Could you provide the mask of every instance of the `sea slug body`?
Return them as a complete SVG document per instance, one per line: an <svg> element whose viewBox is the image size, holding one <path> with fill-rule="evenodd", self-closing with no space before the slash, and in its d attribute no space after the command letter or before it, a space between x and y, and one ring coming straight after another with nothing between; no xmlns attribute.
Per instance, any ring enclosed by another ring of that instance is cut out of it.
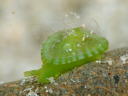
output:
<svg viewBox="0 0 128 96"><path fill-rule="evenodd" d="M25 72L25 76L33 76L37 77L38 81L38 82L43 83L49 83L49 82L48 78L52 77L56 78L62 74L73 69L74 68L82 65L95 60L99 59L104 52L108 49L108 42L105 38L98 35L92 33L88 30L86 28L80 27L76 27L78 28L73 28L57 32L50 36L48 38L42 45L41 52L41 59L43 63L42 67L40 69L36 70L29 71Z"/></svg>

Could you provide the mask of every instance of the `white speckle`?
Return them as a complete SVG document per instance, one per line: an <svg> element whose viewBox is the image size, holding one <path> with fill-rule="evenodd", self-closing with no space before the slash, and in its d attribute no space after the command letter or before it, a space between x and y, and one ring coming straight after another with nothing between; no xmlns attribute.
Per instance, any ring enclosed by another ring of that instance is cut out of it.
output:
<svg viewBox="0 0 128 96"><path fill-rule="evenodd" d="M114 63L113 62L112 60L107 60L107 61L110 66Z"/></svg>
<svg viewBox="0 0 128 96"><path fill-rule="evenodd" d="M45 92L49 93L48 92L52 94L53 92L53 91L50 87L48 90L48 87L45 91Z"/></svg>
<svg viewBox="0 0 128 96"><path fill-rule="evenodd" d="M101 60L96 60L96 63L101 64Z"/></svg>
<svg viewBox="0 0 128 96"><path fill-rule="evenodd" d="M106 63L111 66L113 63L114 62L110 59L106 60L97 60L96 63L101 64L101 63L104 64Z"/></svg>
<svg viewBox="0 0 128 96"><path fill-rule="evenodd" d="M72 49L70 48L65 51L67 52L72 52Z"/></svg>
<svg viewBox="0 0 128 96"><path fill-rule="evenodd" d="M48 87L46 86L43 87L46 89L45 92L48 92Z"/></svg>
<svg viewBox="0 0 128 96"><path fill-rule="evenodd" d="M31 90L35 87L33 85L31 88L27 88L22 91L29 91L29 93L25 95L28 96L40 96L38 95L37 94L36 92L37 90L35 92Z"/></svg>
<svg viewBox="0 0 128 96"><path fill-rule="evenodd" d="M21 79L20 85L24 85L26 81L24 78L22 81Z"/></svg>
<svg viewBox="0 0 128 96"><path fill-rule="evenodd" d="M45 88L45 92L49 93L47 92L52 93L53 93L53 90L52 89L47 87L48 86L43 87Z"/></svg>
<svg viewBox="0 0 128 96"><path fill-rule="evenodd" d="M31 88L27 88L22 91L31 91L33 89Z"/></svg>
<svg viewBox="0 0 128 96"><path fill-rule="evenodd" d="M51 77L47 79L52 83L54 83L55 82L54 77Z"/></svg>
<svg viewBox="0 0 128 96"><path fill-rule="evenodd" d="M76 35L75 30L70 30L72 31L67 31L67 34L68 36L72 35L77 36L77 33Z"/></svg>
<svg viewBox="0 0 128 96"><path fill-rule="evenodd" d="M57 82L56 84L54 77L50 77L47 79L51 82L49 83L52 83L57 86L58 84ZM46 85L45 88L46 89L47 89Z"/></svg>
<svg viewBox="0 0 128 96"><path fill-rule="evenodd" d="M23 85L27 82L33 82L34 80L33 76L28 76L30 77L23 77L25 78L21 80L20 85Z"/></svg>
<svg viewBox="0 0 128 96"><path fill-rule="evenodd" d="M85 88L87 88L86 84L84 87Z"/></svg>
<svg viewBox="0 0 128 96"><path fill-rule="evenodd" d="M47 86L44 86L45 89L47 89Z"/></svg>
<svg viewBox="0 0 128 96"><path fill-rule="evenodd" d="M49 91L48 90L44 91L48 93Z"/></svg>
<svg viewBox="0 0 128 96"><path fill-rule="evenodd" d="M54 82L53 84L56 86L58 86L58 83Z"/></svg>
<svg viewBox="0 0 128 96"><path fill-rule="evenodd" d="M88 38L90 36L88 35L85 37Z"/></svg>
<svg viewBox="0 0 128 96"><path fill-rule="evenodd" d="M81 45L79 43L75 46L80 47L81 47Z"/></svg>
<svg viewBox="0 0 128 96"><path fill-rule="evenodd" d="M70 53L72 50L73 49L69 49Z"/></svg>
<svg viewBox="0 0 128 96"><path fill-rule="evenodd" d="M121 56L120 57L120 58L123 64L127 63L128 61L128 54L125 55Z"/></svg>
<svg viewBox="0 0 128 96"><path fill-rule="evenodd" d="M85 38L85 33L82 38L82 41L84 41L86 37Z"/></svg>
<svg viewBox="0 0 128 96"><path fill-rule="evenodd" d="M32 90L27 94L25 95L28 96L40 96L36 94L38 93L32 91Z"/></svg>
<svg viewBox="0 0 128 96"><path fill-rule="evenodd" d="M64 46L65 51L67 52L71 52L72 51L71 46L72 45L68 43L67 42Z"/></svg>
<svg viewBox="0 0 128 96"><path fill-rule="evenodd" d="M74 84L76 81L72 79L70 79Z"/></svg>
<svg viewBox="0 0 128 96"><path fill-rule="evenodd" d="M50 91L48 92L52 94L53 92L53 90L51 88L47 91Z"/></svg>

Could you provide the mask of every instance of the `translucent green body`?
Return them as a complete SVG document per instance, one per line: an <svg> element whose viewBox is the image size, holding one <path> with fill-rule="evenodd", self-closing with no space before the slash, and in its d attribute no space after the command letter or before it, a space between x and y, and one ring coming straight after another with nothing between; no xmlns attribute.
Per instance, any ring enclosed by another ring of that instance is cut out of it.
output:
<svg viewBox="0 0 128 96"><path fill-rule="evenodd" d="M56 78L62 74L68 71L69 71L75 67L82 65L100 58L103 53L108 49L108 41L104 38L93 33L91 33L87 30L86 29L81 27L77 27L77 28L70 29L57 32L51 36L42 44L41 53L41 58L43 63L42 67L38 70L36 70L25 72L25 75L28 76L35 76L38 78L38 82L43 83L47 83L49 82L48 78L52 77Z"/></svg>

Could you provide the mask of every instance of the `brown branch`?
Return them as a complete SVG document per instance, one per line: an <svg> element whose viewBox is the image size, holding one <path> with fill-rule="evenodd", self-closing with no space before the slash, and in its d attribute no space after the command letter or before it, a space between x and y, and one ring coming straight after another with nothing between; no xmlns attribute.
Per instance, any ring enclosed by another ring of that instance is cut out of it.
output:
<svg viewBox="0 0 128 96"><path fill-rule="evenodd" d="M36 82L36 78L32 77L28 78L25 78L21 80L7 83L3 84L0 85L0 96L90 96L128 96L128 90L127 92L128 86L128 48L120 48L122 49L118 49L110 51L105 54L103 59L96 62L91 62L93 63L86 64L78 68L75 68L74 70L62 75L56 80L52 80L50 84L40 84Z"/></svg>

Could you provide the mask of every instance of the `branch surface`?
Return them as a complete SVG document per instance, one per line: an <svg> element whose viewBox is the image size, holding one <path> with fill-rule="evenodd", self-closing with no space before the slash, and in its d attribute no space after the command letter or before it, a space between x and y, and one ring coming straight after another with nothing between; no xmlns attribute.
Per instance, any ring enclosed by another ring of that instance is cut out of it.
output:
<svg viewBox="0 0 128 96"><path fill-rule="evenodd" d="M55 78L50 78L51 82L50 84L40 84L36 82L36 78L33 77L25 78L21 80L7 83L3 84L0 85L0 96L128 96L128 48L119 48L121 49L116 49L108 52L104 54L104 58L101 59L91 63L83 65L80 67L73 70L62 75L56 80L53 79Z"/></svg>

